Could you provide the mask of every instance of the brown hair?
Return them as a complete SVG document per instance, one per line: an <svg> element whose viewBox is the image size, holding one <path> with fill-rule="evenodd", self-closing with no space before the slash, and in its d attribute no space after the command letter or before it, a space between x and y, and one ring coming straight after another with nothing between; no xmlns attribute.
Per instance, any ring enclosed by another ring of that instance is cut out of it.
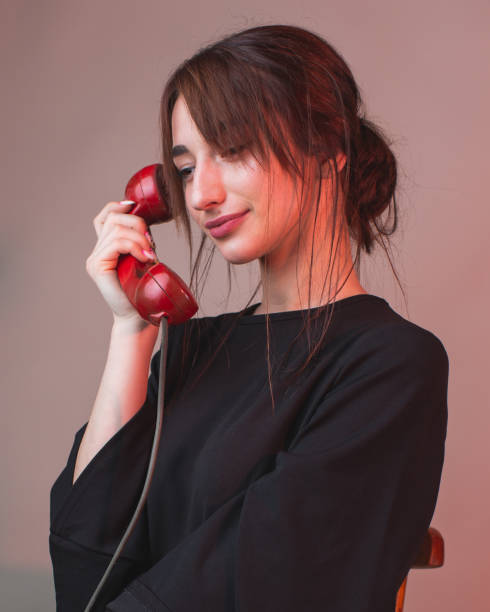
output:
<svg viewBox="0 0 490 612"><path fill-rule="evenodd" d="M313 157L320 166L330 159L334 178L339 180L344 196L342 202L338 196L337 180L334 181L335 191L329 267L335 263L334 241L337 225L342 228L347 223L349 234L357 246L353 264L360 275L361 249L370 255L375 242L382 246L400 287L403 291L389 254L389 245L385 238L393 233L397 226L397 207L394 193L397 179L397 162L382 131L360 113L362 103L359 91L349 67L339 53L318 35L298 27L282 25L267 25L238 32L204 48L177 68L167 82L161 100L161 119L164 177L169 193L171 212L179 228L183 227L190 248L191 266L191 289L196 296L200 295L199 284L209 269L215 249L213 244L201 275L199 269L207 238L203 232L194 264L190 221L185 204L181 180L172 161L172 140L171 121L173 108L178 97L182 95L197 126L206 141L219 151L226 151L242 143L267 164L271 152L277 158L281 166L303 183L305 179L305 159ZM307 359L294 375L299 376L321 348L333 313L333 301L329 308L316 310L315 316L322 317L323 325L319 339L312 348L310 341L310 298L303 327L295 340L306 330L309 352ZM306 216L318 213L319 193L314 203L312 196L303 198L302 207ZM345 153L346 163L339 173L336 161L337 152ZM325 304L329 303L342 287L335 286L333 295L329 284ZM269 384L274 407L270 360L268 355ZM228 263L228 296L231 289L231 264ZM215 356L233 329L232 325L216 351ZM260 282L245 307L249 307L260 286ZM269 349L269 318L266 314L268 354ZM384 223L380 217L387 209L388 215ZM234 323L244 314L241 310Z"/></svg>

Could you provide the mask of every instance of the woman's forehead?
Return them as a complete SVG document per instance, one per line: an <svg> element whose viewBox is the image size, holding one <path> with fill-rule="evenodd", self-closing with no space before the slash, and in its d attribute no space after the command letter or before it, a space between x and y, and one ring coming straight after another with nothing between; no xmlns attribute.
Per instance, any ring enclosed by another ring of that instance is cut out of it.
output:
<svg viewBox="0 0 490 612"><path fill-rule="evenodd" d="M195 141L204 142L204 139L193 119L186 102L183 96L180 94L175 103L172 113L171 121L172 123L172 138L174 146L182 144L190 140Z"/></svg>

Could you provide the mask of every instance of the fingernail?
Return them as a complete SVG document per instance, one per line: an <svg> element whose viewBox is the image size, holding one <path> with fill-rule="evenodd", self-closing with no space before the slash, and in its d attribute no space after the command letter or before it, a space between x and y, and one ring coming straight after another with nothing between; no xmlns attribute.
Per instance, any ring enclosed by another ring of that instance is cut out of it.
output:
<svg viewBox="0 0 490 612"><path fill-rule="evenodd" d="M155 253L152 252L145 249L142 249L143 254L147 257L152 259L155 260Z"/></svg>
<svg viewBox="0 0 490 612"><path fill-rule="evenodd" d="M128 200L122 200L124 201L120 201L119 204L124 205L134 205L135 203L134 201Z"/></svg>

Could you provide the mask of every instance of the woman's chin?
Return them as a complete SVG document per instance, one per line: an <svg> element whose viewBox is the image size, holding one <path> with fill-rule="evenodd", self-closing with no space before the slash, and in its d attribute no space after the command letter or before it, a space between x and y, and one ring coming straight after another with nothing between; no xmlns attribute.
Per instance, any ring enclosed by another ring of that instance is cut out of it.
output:
<svg viewBox="0 0 490 612"><path fill-rule="evenodd" d="M239 265L249 263L254 260L258 258L258 255L255 253L243 251L236 249L228 249L224 248L219 250L222 255L227 262L235 265Z"/></svg>
<svg viewBox="0 0 490 612"><path fill-rule="evenodd" d="M236 265L241 265L249 263L258 258L254 257L250 257L246 258L247 257L240 257L236 256L238 257L225 257L228 263Z"/></svg>

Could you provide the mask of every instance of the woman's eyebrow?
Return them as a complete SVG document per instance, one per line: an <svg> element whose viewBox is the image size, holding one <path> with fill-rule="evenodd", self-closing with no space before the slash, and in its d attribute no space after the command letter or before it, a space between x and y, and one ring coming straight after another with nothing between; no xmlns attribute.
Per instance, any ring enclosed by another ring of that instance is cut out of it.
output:
<svg viewBox="0 0 490 612"><path fill-rule="evenodd" d="M182 145L177 145L173 147L172 152L172 157L174 158L184 154L189 153L189 151L186 146Z"/></svg>

